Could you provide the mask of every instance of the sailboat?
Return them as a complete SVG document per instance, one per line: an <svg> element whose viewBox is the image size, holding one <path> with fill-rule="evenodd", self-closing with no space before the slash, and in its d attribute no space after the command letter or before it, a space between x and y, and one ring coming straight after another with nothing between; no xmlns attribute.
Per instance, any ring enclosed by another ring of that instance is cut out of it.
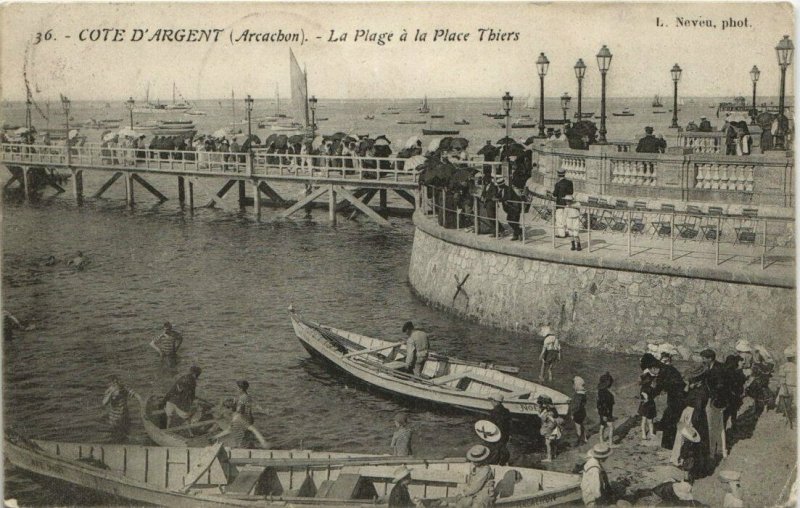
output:
<svg viewBox="0 0 800 508"><path fill-rule="evenodd" d="M528 94L527 98L526 99L525 109L527 109L531 110L536 109L535 99L532 94Z"/></svg>
<svg viewBox="0 0 800 508"><path fill-rule="evenodd" d="M160 104L159 102L155 103L150 102L149 95L149 90L150 86L148 82L146 89L146 94L145 101L144 105L140 105L133 109L133 113L157 113L168 112L166 105Z"/></svg>
<svg viewBox="0 0 800 508"><path fill-rule="evenodd" d="M280 98L278 85L276 82L275 86L276 108L274 115L268 115L259 119L259 124L258 124L260 128L266 128L268 124L273 124L277 122L287 118L286 114L281 113L280 108Z"/></svg>
<svg viewBox="0 0 800 508"><path fill-rule="evenodd" d="M661 108L664 106L663 105L660 100L660 98L658 94L656 94L653 100L652 105L653 108Z"/></svg>
<svg viewBox="0 0 800 508"><path fill-rule="evenodd" d="M172 104L166 105L165 109L170 110L174 110L185 111L190 110L193 106L187 101L182 96L177 90L175 82L173 82L172 100ZM180 102L176 102L176 94L182 98Z"/></svg>
<svg viewBox="0 0 800 508"><path fill-rule="evenodd" d="M428 106L427 97L428 96L425 96L422 103L421 107L417 111L422 114L426 114L430 112L430 110Z"/></svg>
<svg viewBox="0 0 800 508"><path fill-rule="evenodd" d="M302 132L308 128L310 124L309 120L308 101L307 78L307 72L300 68L291 48L290 51L290 72L291 94L291 108L293 112L293 117L302 119L303 123L293 122L280 122L271 126L271 130L275 131L292 132Z"/></svg>

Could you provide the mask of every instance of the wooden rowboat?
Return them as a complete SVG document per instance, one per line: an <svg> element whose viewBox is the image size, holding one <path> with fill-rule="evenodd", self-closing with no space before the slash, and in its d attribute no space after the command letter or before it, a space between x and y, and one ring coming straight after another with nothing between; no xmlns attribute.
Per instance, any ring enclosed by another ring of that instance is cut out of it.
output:
<svg viewBox="0 0 800 508"><path fill-rule="evenodd" d="M161 446L182 447L204 447L208 445L210 437L214 434L215 420L206 420L196 423L190 423L166 429L166 417L163 410L164 402L162 397L150 395L141 406L140 411L141 419L145 430L151 440Z"/></svg>
<svg viewBox="0 0 800 508"><path fill-rule="evenodd" d="M4 455L12 464L29 472L112 496L116 505L122 500L172 507L200 508L226 506L281 506L304 505L329 506L381 506L380 498L389 497L395 468L405 464L412 472L409 490L413 497L432 499L454 496L464 484L470 465L462 459L426 460L396 457L307 451L228 449L218 444L203 448L149 447L137 445L112 445L32 441L12 436L5 439ZM521 468L493 466L497 483L508 476L519 480L496 501L498 506L554 506L581 499L580 477L576 475Z"/></svg>
<svg viewBox="0 0 800 508"><path fill-rule="evenodd" d="M488 397L499 393L504 395L504 405L514 416L538 415L540 408L536 401L539 396L549 397L555 405L560 415L565 415L568 411L569 397L551 388L502 372L495 368L431 353L420 377L403 372L405 351L404 344L377 339L321 325L303 319L291 309L291 317L295 332L301 343L312 356L344 372L368 385L397 396L417 399L476 412L487 412L494 406Z"/></svg>

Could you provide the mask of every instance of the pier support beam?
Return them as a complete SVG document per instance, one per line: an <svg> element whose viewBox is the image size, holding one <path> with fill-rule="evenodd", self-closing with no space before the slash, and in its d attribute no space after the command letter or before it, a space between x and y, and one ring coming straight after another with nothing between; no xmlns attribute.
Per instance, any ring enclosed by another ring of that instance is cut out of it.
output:
<svg viewBox="0 0 800 508"><path fill-rule="evenodd" d="M131 178L138 183L157 198L158 198L161 203L168 200L166 196L161 193L153 186L142 177L137 174L131 174Z"/></svg>
<svg viewBox="0 0 800 508"><path fill-rule="evenodd" d="M282 217L288 217L300 210L327 192L328 192L328 187L320 187L310 193L282 213Z"/></svg>
<svg viewBox="0 0 800 508"><path fill-rule="evenodd" d="M25 201L30 201L30 193L31 195L28 167L22 166L22 182L24 194Z"/></svg>
<svg viewBox="0 0 800 508"><path fill-rule="evenodd" d="M234 185L239 180L229 180L212 198L212 200L205 206L213 208L216 204L223 208L225 208L221 200Z"/></svg>
<svg viewBox="0 0 800 508"><path fill-rule="evenodd" d="M115 172L100 188L93 196L95 198L100 198L116 181L116 180L120 178L123 174L122 172Z"/></svg>
<svg viewBox="0 0 800 508"><path fill-rule="evenodd" d="M332 224L336 225L336 191L334 185L330 185L328 189L329 195L329 219Z"/></svg>
<svg viewBox="0 0 800 508"><path fill-rule="evenodd" d="M387 226L391 224L366 204L342 187L338 187L338 191L344 199L348 201L360 211L377 223L383 226Z"/></svg>
<svg viewBox="0 0 800 508"><path fill-rule="evenodd" d="M285 204L286 200L281 197L268 183L263 181L258 184L258 188L268 197L277 204Z"/></svg>
<svg viewBox="0 0 800 508"><path fill-rule="evenodd" d="M401 197L415 207L417 206L417 201L414 195L413 195L407 191L402 189L395 189L395 192Z"/></svg>
<svg viewBox="0 0 800 508"><path fill-rule="evenodd" d="M380 203L379 205L381 210L385 210L387 207L387 197L388 191L385 189L380 189Z"/></svg>
<svg viewBox="0 0 800 508"><path fill-rule="evenodd" d="M193 215L194 205L194 186L192 180L188 180L188 192L189 210L191 215Z"/></svg>
<svg viewBox="0 0 800 508"><path fill-rule="evenodd" d="M183 208L185 205L186 198L185 193L185 182L184 177L178 176L178 198L180 207Z"/></svg>
<svg viewBox="0 0 800 508"><path fill-rule="evenodd" d="M77 206L83 206L83 171L73 168L71 170L72 176L73 186L73 195L76 202Z"/></svg>
<svg viewBox="0 0 800 508"><path fill-rule="evenodd" d="M133 178L134 174L129 173L125 175L126 199L127 207L132 208L135 203L134 192L134 188L133 184L134 182Z"/></svg>
<svg viewBox="0 0 800 508"><path fill-rule="evenodd" d="M244 210L246 205L246 184L245 180L238 180L238 202L240 210ZM258 195L254 198L257 199ZM256 189L257 192L257 186Z"/></svg>
<svg viewBox="0 0 800 508"><path fill-rule="evenodd" d="M256 181L257 182L253 182L253 198L254 214L256 221L259 221L261 217L261 211L260 188L260 183Z"/></svg>

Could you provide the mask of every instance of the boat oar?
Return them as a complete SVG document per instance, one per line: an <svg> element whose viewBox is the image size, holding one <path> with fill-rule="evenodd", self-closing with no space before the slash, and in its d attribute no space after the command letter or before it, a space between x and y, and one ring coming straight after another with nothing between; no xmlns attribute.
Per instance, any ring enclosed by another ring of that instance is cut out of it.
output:
<svg viewBox="0 0 800 508"><path fill-rule="evenodd" d="M342 457L338 458L334 457L306 458L250 458L246 457L236 458L230 458L229 462L234 465L279 466L289 467L341 465L407 465L437 463L466 463L466 458L424 459L416 459L411 457L379 456L367 456L365 457Z"/></svg>
<svg viewBox="0 0 800 508"><path fill-rule="evenodd" d="M394 344L386 345L368 349L364 349L349 353L345 354L343 358L349 358L366 354L370 354L388 349L402 346L401 342Z"/></svg>
<svg viewBox="0 0 800 508"><path fill-rule="evenodd" d="M429 353L429 357L435 360L449 362L447 363L479 367L496 370L506 373L513 374L518 374L520 371L519 367L494 364L493 362L477 362L452 358L438 353Z"/></svg>

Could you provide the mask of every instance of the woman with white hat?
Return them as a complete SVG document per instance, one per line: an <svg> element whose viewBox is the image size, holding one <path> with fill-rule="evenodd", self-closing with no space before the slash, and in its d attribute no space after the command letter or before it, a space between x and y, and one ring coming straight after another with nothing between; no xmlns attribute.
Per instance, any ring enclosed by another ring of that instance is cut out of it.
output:
<svg viewBox="0 0 800 508"><path fill-rule="evenodd" d="M387 502L389 507L394 508L406 508L416 506L416 500L412 498L408 490L408 486L411 482L411 470L405 466L401 466L394 472L393 483L395 484L391 491Z"/></svg>

